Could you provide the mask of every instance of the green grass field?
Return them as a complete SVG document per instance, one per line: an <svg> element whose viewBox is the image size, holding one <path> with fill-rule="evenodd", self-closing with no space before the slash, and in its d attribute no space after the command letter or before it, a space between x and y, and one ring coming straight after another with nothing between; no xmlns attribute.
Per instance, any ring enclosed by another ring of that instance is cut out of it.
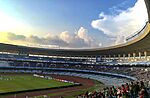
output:
<svg viewBox="0 0 150 98"><path fill-rule="evenodd" d="M71 83L60 82L52 79L48 79L36 77L28 75L21 75L23 76L17 75L8 76L6 75L1 75L0 78L0 93L14 92L19 91L31 90L36 89L52 88L57 87L68 86L75 85Z"/></svg>

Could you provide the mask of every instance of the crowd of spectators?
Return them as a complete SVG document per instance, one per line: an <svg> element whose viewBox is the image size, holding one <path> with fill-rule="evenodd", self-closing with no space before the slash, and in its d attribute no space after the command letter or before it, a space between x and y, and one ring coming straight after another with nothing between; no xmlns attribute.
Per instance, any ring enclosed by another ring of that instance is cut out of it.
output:
<svg viewBox="0 0 150 98"><path fill-rule="evenodd" d="M150 98L150 97L149 93L150 95L149 89L150 91L148 84L143 82L144 81L139 81L141 82L133 82L120 85L122 86L114 87L114 86L103 88L103 90L99 91L88 92L88 91L83 94L82 94L76 97L79 98Z"/></svg>
<svg viewBox="0 0 150 98"><path fill-rule="evenodd" d="M146 79L150 81L150 78L147 77L150 77L150 67L140 66L141 67L126 65L117 65L119 66L113 65L98 65L82 64L68 64L64 63L66 64L60 63L46 63L30 62L17 62L13 61L15 62L9 64L12 66L16 66L15 67L19 66L20 68L20 66L23 67L37 67L52 68L61 68L72 69L87 70L93 71L108 72L113 73L122 74L130 76L136 77L137 79L144 80Z"/></svg>
<svg viewBox="0 0 150 98"><path fill-rule="evenodd" d="M87 70L93 71L106 72L112 73L121 74L134 77L138 79L138 80L149 81L150 81L150 67L146 67L142 66L141 67L137 66L139 67L133 66L127 66L129 65L124 66L120 65L121 66L116 66L110 65L112 66L106 65L77 65L61 64L52 64L48 66L51 68L61 68L72 69Z"/></svg>

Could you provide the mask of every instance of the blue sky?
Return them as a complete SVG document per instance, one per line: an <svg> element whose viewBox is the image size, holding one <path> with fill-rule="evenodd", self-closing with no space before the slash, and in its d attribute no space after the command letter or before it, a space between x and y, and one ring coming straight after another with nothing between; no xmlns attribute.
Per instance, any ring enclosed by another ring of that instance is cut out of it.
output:
<svg viewBox="0 0 150 98"><path fill-rule="evenodd" d="M34 40L28 43L29 44L42 44L37 41L38 40L46 39L46 43L43 42L44 44L49 45L58 45L57 40L61 41L62 42L66 44L61 46L64 48L74 48L99 47L99 45L105 44L109 46L109 41L115 41L116 36L120 36L118 35L114 34L109 34L103 30L104 26L103 27L103 28L98 26L100 22L97 23L98 20L103 20L103 18L109 16L113 18L120 15L121 13L125 12L131 8L134 8L136 3L137 3L137 0L108 0L110 1L102 0L0 0L0 14L2 18L6 17L7 23L4 23L0 25L0 26L4 24L12 24L8 27L2 28L0 28L0 32L7 32L7 37L9 38L2 38L7 42L11 42L9 36L8 32L10 33L11 31L11 36L15 35L15 38L20 37L19 35L23 35L25 39L18 40L15 40L15 44L18 43L22 44L21 43L21 42L26 43L27 39ZM106 26L109 30L109 26L105 25L105 28ZM56 43L50 43L54 41ZM80 45L77 45L81 43L84 43ZM107 38L110 40L105 40ZM33 39L36 38L38 39Z"/></svg>

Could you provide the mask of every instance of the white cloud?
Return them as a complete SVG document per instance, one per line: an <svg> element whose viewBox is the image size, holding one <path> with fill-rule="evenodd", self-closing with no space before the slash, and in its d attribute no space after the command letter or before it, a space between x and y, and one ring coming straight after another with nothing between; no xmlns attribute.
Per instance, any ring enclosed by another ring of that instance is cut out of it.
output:
<svg viewBox="0 0 150 98"><path fill-rule="evenodd" d="M7 33L9 32L5 33L6 32L1 33L0 40L1 42L8 43L23 45L36 46L48 48L59 48L57 47L64 48L86 48L97 47L99 46L93 38L88 35L88 30L83 27L81 27L76 33L72 34L71 34L67 31L62 32L59 34L55 36L51 35L50 34L45 37L40 37L33 35L27 37L27 36L22 35L18 35L14 33Z"/></svg>
<svg viewBox="0 0 150 98"><path fill-rule="evenodd" d="M87 29L86 29L83 27L81 27L77 33L77 36L82 39L88 44L91 44L89 43L93 40L92 39L88 34L87 31L88 33Z"/></svg>
<svg viewBox="0 0 150 98"><path fill-rule="evenodd" d="M126 9L128 10L121 11L118 9L120 12L118 15L108 15L103 13L105 12L101 12L99 15L99 19L95 20L93 20L91 24L93 28L97 29L101 31L103 31L104 34L114 37L116 37L116 39L115 43L112 44L119 44L123 42L124 42L124 38L130 35L130 34L135 32L141 28L145 24L146 20L148 20L146 7L145 4L144 0L138 0L134 6L130 8Z"/></svg>
<svg viewBox="0 0 150 98"><path fill-rule="evenodd" d="M88 30L83 27L80 27L78 31L71 35L68 31L67 31L60 33L59 38L64 41L68 44L68 47L77 48L87 48L88 47L89 48L94 47L98 47L98 45L96 41L90 36L88 34Z"/></svg>
<svg viewBox="0 0 150 98"><path fill-rule="evenodd" d="M59 36L60 38L61 39L66 42L69 43L73 38L73 36L68 33L70 32L67 31L63 31L65 32L61 32Z"/></svg>

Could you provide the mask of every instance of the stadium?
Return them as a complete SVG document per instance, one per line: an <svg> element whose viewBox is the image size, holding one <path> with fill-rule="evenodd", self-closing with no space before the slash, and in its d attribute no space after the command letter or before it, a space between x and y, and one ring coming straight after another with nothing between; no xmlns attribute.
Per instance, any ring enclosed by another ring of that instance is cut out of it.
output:
<svg viewBox="0 0 150 98"><path fill-rule="evenodd" d="M126 43L109 47L102 48L82 49L50 49L31 47L9 44L4 43L0 43L0 98L64 98L125 98L136 98L141 95L144 95L145 97L138 97L140 98L150 98L150 0L145 0L148 16L148 20L145 25L140 31L126 39L127 41ZM131 83L135 82L135 85L139 85L140 90L135 89L135 93L133 90L133 97L131 91L129 90L118 94L119 90L124 89ZM118 88L115 93L106 95L103 94L104 90L106 93L108 89L112 90L114 86ZM120 97L124 95L126 97Z"/></svg>

